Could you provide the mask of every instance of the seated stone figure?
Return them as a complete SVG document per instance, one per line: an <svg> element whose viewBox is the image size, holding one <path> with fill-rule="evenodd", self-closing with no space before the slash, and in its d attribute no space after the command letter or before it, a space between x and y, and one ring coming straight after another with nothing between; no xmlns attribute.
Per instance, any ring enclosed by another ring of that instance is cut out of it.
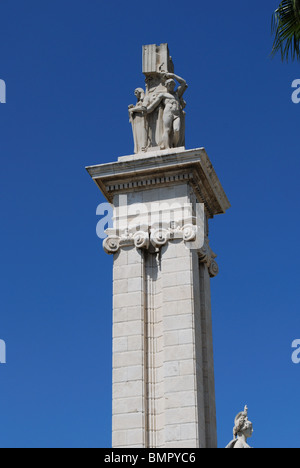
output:
<svg viewBox="0 0 300 468"><path fill-rule="evenodd" d="M253 427L252 423L248 419L248 409L246 405L244 411L239 413L235 419L235 424L233 432L234 439L228 444L226 448L236 448L234 449L243 448L251 448L247 443L247 439L251 437L253 433Z"/></svg>

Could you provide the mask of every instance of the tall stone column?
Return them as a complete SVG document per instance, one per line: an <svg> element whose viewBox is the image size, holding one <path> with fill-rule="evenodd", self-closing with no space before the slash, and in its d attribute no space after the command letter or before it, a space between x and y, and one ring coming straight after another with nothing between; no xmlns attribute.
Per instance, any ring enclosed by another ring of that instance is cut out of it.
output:
<svg viewBox="0 0 300 468"><path fill-rule="evenodd" d="M108 236L104 241L104 250L114 256L113 277L113 428L112 444L114 448L208 448L217 446L210 281L218 272L216 257L209 244L208 235L208 220L218 214L225 213L230 205L212 165L204 149L186 150L182 147L118 158L117 162L86 168L106 198L114 207L114 227L107 232ZM197 215L199 206L203 207L203 217L200 224Z"/></svg>

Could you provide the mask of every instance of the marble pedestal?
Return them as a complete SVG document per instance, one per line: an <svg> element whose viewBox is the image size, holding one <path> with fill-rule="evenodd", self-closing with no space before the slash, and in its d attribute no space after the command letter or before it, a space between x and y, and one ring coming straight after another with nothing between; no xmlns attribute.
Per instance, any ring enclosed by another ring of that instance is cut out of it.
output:
<svg viewBox="0 0 300 468"><path fill-rule="evenodd" d="M211 307L210 279L218 273L216 257L209 245L208 234L208 219L227 210L230 205L209 159L204 149L186 150L182 147L177 149L123 157L114 163L88 167L88 172L109 202L114 206L114 228L108 230L108 236L104 243L104 250L114 256L113 279L113 425L112 444L114 448L208 448L217 446ZM203 207L203 222L197 225L196 215L199 206ZM140 204L143 208L138 216L131 208ZM171 220L167 213L167 206L173 206ZM178 206L191 207L181 212Z"/></svg>

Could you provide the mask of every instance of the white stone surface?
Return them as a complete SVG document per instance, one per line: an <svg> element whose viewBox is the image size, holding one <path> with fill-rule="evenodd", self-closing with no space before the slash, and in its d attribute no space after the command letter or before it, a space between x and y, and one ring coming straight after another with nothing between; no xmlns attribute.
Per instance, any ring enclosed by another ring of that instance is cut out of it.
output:
<svg viewBox="0 0 300 468"><path fill-rule="evenodd" d="M105 244L105 250L114 255L113 280L113 447L178 448L217 447L211 310L210 295L210 278L217 274L215 255L209 246L207 228L207 220L216 214L225 212L229 203L206 154L203 149L186 151L176 149L158 156L121 158L117 163L89 168L89 172L105 195L115 206L115 222L122 217L119 211L120 197L126 194L128 206L139 202L151 207L152 202L190 202L194 207L196 202L205 202L205 242L202 249L195 250L188 248L189 241L184 235L155 237L153 227L145 218L142 232L146 236L130 237L130 232L108 233L118 238L116 243L108 238Z"/></svg>
<svg viewBox="0 0 300 468"><path fill-rule="evenodd" d="M200 261L197 253L186 248L184 242L176 240L165 245L159 253L144 253L133 247L123 249L115 256L114 277L120 278L119 271L121 267L132 273L134 278L115 279L114 284L114 367L113 378L114 386L113 447L135 447L140 446L158 448L216 446L215 404L214 399L213 376L213 358L208 356L208 345L206 341L211 333L208 323L198 314L202 303L206 304L206 298L201 296L200 270L208 268ZM210 295L209 284L203 286L203 294ZM133 272L130 268L134 262L138 268ZM135 293L129 292L130 284ZM138 271L141 276L136 277Z"/></svg>
<svg viewBox="0 0 300 468"><path fill-rule="evenodd" d="M131 162L137 160L143 160L149 158L157 157L166 156L170 155L170 149L160 150L153 150L153 152L150 148L147 153L142 153L131 155L122 156L118 158L119 163L120 162ZM171 152L173 153L171 154L180 154L186 150L185 147L180 147L176 148L172 148Z"/></svg>

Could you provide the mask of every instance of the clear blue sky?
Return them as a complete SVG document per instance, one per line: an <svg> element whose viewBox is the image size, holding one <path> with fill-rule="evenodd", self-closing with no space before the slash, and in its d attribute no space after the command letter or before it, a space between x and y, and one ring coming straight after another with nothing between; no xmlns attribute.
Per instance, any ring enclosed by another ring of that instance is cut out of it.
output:
<svg viewBox="0 0 300 468"><path fill-rule="evenodd" d="M255 431L251 444L257 447L300 447L299 398L300 367L291 362L291 342L300 337L299 238L299 126L300 106L291 102L291 82L300 77L299 64L282 64L279 58L270 60L272 41L270 33L271 14L280 0L265 0L257 5L239 0L229 2L192 0L170 2L54 0L47 2L36 0L2 0L0 6L1 25L0 34L1 51L0 76L7 83L7 105L0 105L0 125L1 294L0 339L6 340L8 364L0 366L0 447L109 447L111 435L111 280L112 258L102 252L101 242L96 236L96 206L104 199L85 171L84 166L111 161L134 150L126 106L134 101L133 90L142 84L141 44L168 42L175 62L176 71L187 79L187 148L205 146L232 205L231 211L211 221L211 246L218 254L220 275L212 281L216 387L219 443L221 448L231 440L234 415L247 403Z"/></svg>

